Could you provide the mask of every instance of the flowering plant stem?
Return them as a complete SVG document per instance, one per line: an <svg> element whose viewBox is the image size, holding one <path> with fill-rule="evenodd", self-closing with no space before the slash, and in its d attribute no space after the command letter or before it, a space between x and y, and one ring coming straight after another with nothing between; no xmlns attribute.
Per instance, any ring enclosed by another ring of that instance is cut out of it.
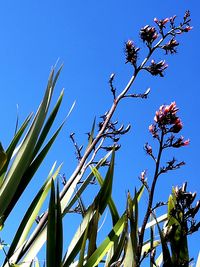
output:
<svg viewBox="0 0 200 267"><path fill-rule="evenodd" d="M138 265L136 266L140 266L140 262L142 247L144 238L145 228L152 211L152 207L154 194L157 180L159 176L159 170L161 157L163 149L163 142L165 134L163 130L161 133L161 137L159 141L159 147L158 156L156 162L154 177L152 183L149 193L149 197L147 209L144 218L140 233L139 234L139 242L137 254L137 259Z"/></svg>
<svg viewBox="0 0 200 267"><path fill-rule="evenodd" d="M98 133L91 144L88 148L83 156L74 172L63 189L60 194L60 196L61 200L81 170L92 151L96 145L100 140L104 134L108 124L110 121L120 101L124 98L134 82L138 74L143 68L147 62L150 58L152 54L160 45L168 35L169 33L162 38L161 38L153 48L149 50L147 57L146 57L138 68L135 68L134 73L130 79L126 86L123 90L114 101L108 113L100 131Z"/></svg>

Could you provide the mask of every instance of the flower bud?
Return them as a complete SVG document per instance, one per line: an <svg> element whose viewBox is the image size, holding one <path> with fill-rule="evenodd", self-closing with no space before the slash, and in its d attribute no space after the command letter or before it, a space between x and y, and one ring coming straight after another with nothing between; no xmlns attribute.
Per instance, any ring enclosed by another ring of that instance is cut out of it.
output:
<svg viewBox="0 0 200 267"><path fill-rule="evenodd" d="M164 71L168 66L165 62L166 61L162 60L157 63L153 60L151 61L151 65L147 67L146 66L146 70L150 72L151 74L155 76L159 75L160 77L164 77L163 73Z"/></svg>
<svg viewBox="0 0 200 267"><path fill-rule="evenodd" d="M162 46L162 50L163 48L166 52L166 54L171 53L171 54L176 53L177 53L176 47L180 44L174 39L171 39L168 43Z"/></svg>
<svg viewBox="0 0 200 267"><path fill-rule="evenodd" d="M188 32L192 30L194 28L190 26L188 26L184 28L183 31L184 32Z"/></svg>
<svg viewBox="0 0 200 267"><path fill-rule="evenodd" d="M130 62L131 64L135 65L137 61L138 54L139 48L137 48L134 46L133 41L129 40L128 40L125 45L126 61L126 63Z"/></svg>
<svg viewBox="0 0 200 267"><path fill-rule="evenodd" d="M186 192L187 184L187 182L186 182L184 183L183 184L181 190L183 193Z"/></svg>
<svg viewBox="0 0 200 267"><path fill-rule="evenodd" d="M170 132L177 133L182 129L183 125L180 119L178 118L174 125L169 129Z"/></svg>
<svg viewBox="0 0 200 267"><path fill-rule="evenodd" d="M162 19L164 20L159 20L156 18L154 18L154 21L162 31L163 27L164 28L166 23L170 21L170 19L168 18Z"/></svg>
<svg viewBox="0 0 200 267"><path fill-rule="evenodd" d="M152 155L152 148L147 142L144 147L145 150L147 154Z"/></svg>
<svg viewBox="0 0 200 267"><path fill-rule="evenodd" d="M149 45L151 45L154 40L157 39L158 35L155 28L148 25L147 25L141 29L140 32L140 36L143 41L144 42L145 42Z"/></svg>

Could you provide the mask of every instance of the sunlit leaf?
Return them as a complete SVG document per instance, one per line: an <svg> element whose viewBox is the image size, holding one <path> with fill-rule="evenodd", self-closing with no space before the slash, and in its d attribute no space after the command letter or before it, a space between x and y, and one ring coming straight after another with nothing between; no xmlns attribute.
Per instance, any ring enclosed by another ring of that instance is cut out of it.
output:
<svg viewBox="0 0 200 267"><path fill-rule="evenodd" d="M95 213L95 212L91 206L88 210L83 220L70 243L66 254L64 258L62 266L65 267L69 266L73 261L78 253L79 253L84 235L89 223L93 217Z"/></svg>
<svg viewBox="0 0 200 267"><path fill-rule="evenodd" d="M200 267L200 252L199 252L196 264L196 267Z"/></svg>
<svg viewBox="0 0 200 267"><path fill-rule="evenodd" d="M59 166L55 172L54 173L55 164L54 164L44 184L35 197L32 202L29 208L23 218L18 229L17 228L16 234L11 245L9 250L7 253L7 259L11 258L14 263L20 255L22 248L23 250L23 245L29 233L32 226L35 221L42 206L46 198L51 186L51 179L55 179L60 171L61 165Z"/></svg>
<svg viewBox="0 0 200 267"><path fill-rule="evenodd" d="M171 258L169 250L167 245L167 241L166 241L163 233L161 228L160 227L159 223L154 215L154 218L157 223L156 225L157 225L160 237L161 244L162 246L162 250L163 260L164 266L170 266L168 267L172 266Z"/></svg>
<svg viewBox="0 0 200 267"><path fill-rule="evenodd" d="M59 189L57 184L57 191L55 195L55 191L54 182L55 181L51 180L51 194L49 204L48 220L47 229L47 246L46 255L47 267L53 267L57 266L57 267L61 266L62 256L62 239L63 235L62 230L62 218L61 211L59 193Z"/></svg>
<svg viewBox="0 0 200 267"><path fill-rule="evenodd" d="M92 171L86 178L82 184L81 184L80 188L76 191L76 183L73 183L70 187L69 191L67 191L65 195L64 200L62 200L63 208L64 208L63 215L67 214L72 207L77 201L78 199L85 190L90 183L94 176L94 174ZM111 155L112 151L110 151L100 160L99 161L94 169L98 169L99 168L106 162L107 158ZM102 187L103 182L103 178L102 180L102 183L100 184ZM71 197L73 194L74 192L74 195L71 199ZM77 180L76 181L77 183Z"/></svg>
<svg viewBox="0 0 200 267"><path fill-rule="evenodd" d="M85 232L88 225L93 219L95 215L99 218L100 217L96 215L96 212L100 213L101 214L103 213L106 207L111 194L112 188L112 183L114 168L114 153L113 151L111 162L107 172L106 177L102 186L99 192L95 198L94 201L89 208L84 218L75 235L70 244L67 252L64 258L63 265L63 267L69 266L69 264L73 261L75 257L78 253L80 249L84 235ZM97 225L97 221L95 221L96 226ZM94 246L94 243L92 243L92 246ZM96 230L97 232L97 227Z"/></svg>
<svg viewBox="0 0 200 267"><path fill-rule="evenodd" d="M133 251L132 242L130 236L128 238L127 246L125 251L125 255L124 259L123 264L124 267L135 267L134 264Z"/></svg>
<svg viewBox="0 0 200 267"><path fill-rule="evenodd" d="M111 213L113 224L113 225L118 221L119 217L119 215L116 207L114 202L112 198L110 196L110 199L108 201L109 208ZM98 168L95 167L91 168L93 173L100 185L101 187L103 184L103 179L101 175L97 169Z"/></svg>
<svg viewBox="0 0 200 267"><path fill-rule="evenodd" d="M54 71L52 71L50 75L49 81L47 87L43 100L39 108L28 132L24 139L22 144L8 172L3 181L3 183L0 189L0 217L3 216L5 211L9 205L12 200L13 196L14 196L23 175L26 170L31 162L37 140L41 130L48 111L49 106L53 91L53 87L52 84Z"/></svg>
<svg viewBox="0 0 200 267"><path fill-rule="evenodd" d="M5 165L7 160L7 155L2 146L1 141L0 144L0 174L1 172L1 171ZM0 187L2 183L2 179L0 179Z"/></svg>

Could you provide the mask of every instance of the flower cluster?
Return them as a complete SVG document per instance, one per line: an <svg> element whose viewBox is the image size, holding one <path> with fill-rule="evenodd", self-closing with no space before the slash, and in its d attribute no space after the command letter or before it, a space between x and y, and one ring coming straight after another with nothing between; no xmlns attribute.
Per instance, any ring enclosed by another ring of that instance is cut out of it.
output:
<svg viewBox="0 0 200 267"><path fill-rule="evenodd" d="M180 44L173 38L169 41L169 42L161 47L163 49L166 51L166 54L170 53L172 54L177 53L176 47Z"/></svg>
<svg viewBox="0 0 200 267"><path fill-rule="evenodd" d="M170 21L170 26L171 28L175 28L175 20L177 16L175 15L171 17L170 16L169 23Z"/></svg>
<svg viewBox="0 0 200 267"><path fill-rule="evenodd" d="M168 147L172 147L177 148L188 145L190 141L188 140L190 139L184 140L183 136L178 137L180 138L176 138L174 134L180 132L183 126L181 119L177 116L177 111L179 110L177 107L175 102L173 102L169 105L162 105L156 113L154 117L154 123L149 126L149 130L154 138L160 139L159 138L159 133L160 131L164 133L165 134L172 133L170 134L172 135L167 138L163 147L165 148ZM146 145L146 150L148 154L149 148L148 150Z"/></svg>
<svg viewBox="0 0 200 267"><path fill-rule="evenodd" d="M175 47L179 45L179 43L174 39L176 34L180 34L185 32L189 32L193 27L190 26L190 20L191 22L190 16L190 12L188 11L186 11L184 16L183 21L178 27L175 24L175 22L176 16L170 17L169 21L171 29L175 30L174 31L171 35L173 35L173 37L168 43L161 47L162 48L167 52L165 53L169 52L172 53L176 53L176 49L174 49Z"/></svg>
<svg viewBox="0 0 200 267"><path fill-rule="evenodd" d="M184 141L184 137L182 136L180 137L176 140L177 141L172 142L172 147L176 148L180 148L178 147L189 145L190 141L189 139L185 140ZM172 135L171 137L173 138L175 136Z"/></svg>
<svg viewBox="0 0 200 267"><path fill-rule="evenodd" d="M187 10L184 15L184 22L187 22L188 18L190 21L190 12L191 11Z"/></svg>
<svg viewBox="0 0 200 267"><path fill-rule="evenodd" d="M183 20L183 23L181 23L182 28L182 32L186 32L190 31L193 27L190 26L190 22L191 20L190 16L190 12L188 9L185 13ZM186 25L185 28L182 26Z"/></svg>
<svg viewBox="0 0 200 267"><path fill-rule="evenodd" d="M155 27L152 27L148 25L147 25L141 29L140 32L140 36L144 43L145 41L147 45L150 46L152 46L150 45L154 42L153 41L157 39L158 35L158 33L156 31Z"/></svg>
<svg viewBox="0 0 200 267"><path fill-rule="evenodd" d="M182 123L180 119L180 118L177 117L177 113L178 109L175 102L173 102L169 105L164 105L160 106L159 110L157 111L156 112L154 119L155 122L157 123L158 127L163 129L170 125L170 127L168 131L171 132L178 133L182 128Z"/></svg>
<svg viewBox="0 0 200 267"><path fill-rule="evenodd" d="M189 10L187 10L183 18L183 22L182 22L177 26L175 25L175 21L177 16L175 15L169 18L167 18L160 20L156 18L155 17L154 21L157 25L162 36L164 36L164 28L166 28L166 24L169 22L170 23L170 27L173 31L172 30L172 35L179 34L181 34L183 32L187 32L191 30L193 28L190 25L190 21L191 21L190 17L190 13Z"/></svg>
<svg viewBox="0 0 200 267"><path fill-rule="evenodd" d="M159 20L156 18L154 18L154 21L158 26L161 32L163 29L164 27L165 29L165 25L168 21L169 22L170 19L168 18L164 18L166 19Z"/></svg>
<svg viewBox="0 0 200 267"><path fill-rule="evenodd" d="M126 59L126 63L130 62L132 65L136 66L136 63L137 61L139 48L136 48L133 42L134 41L128 40L126 43L125 47Z"/></svg>
<svg viewBox="0 0 200 267"><path fill-rule="evenodd" d="M179 42L175 39L177 35L181 34L185 32L189 32L192 28L190 25L190 12L186 11L182 21L178 26L175 24L176 16L171 17L162 19L154 18L154 22L156 23L156 27L151 26L147 25L140 29L140 33L139 34L141 39L145 43L149 50L149 54L148 54L146 62L149 60L151 55L154 50L158 48L164 50L166 54L173 54L177 53L177 47L179 46ZM126 63L131 63L135 69L137 68L136 63L137 63L138 55L139 48L135 47L133 41L129 40L125 44ZM138 69L145 69L150 73L155 76L159 75L160 77L164 77L163 72L167 67L167 65L163 59L157 63L153 60L149 66L144 66L143 62ZM153 42L158 39L160 38L154 46ZM168 39L166 43L165 42L166 39Z"/></svg>
<svg viewBox="0 0 200 267"><path fill-rule="evenodd" d="M153 59L151 62L151 65L145 68L143 69L145 69L149 72L154 76L160 75L158 76L163 77L164 77L164 73L163 75L164 70L169 66L164 62L166 61L162 60L156 63Z"/></svg>
<svg viewBox="0 0 200 267"><path fill-rule="evenodd" d="M152 148L147 142L144 146L144 150L145 150L147 154L152 155Z"/></svg>

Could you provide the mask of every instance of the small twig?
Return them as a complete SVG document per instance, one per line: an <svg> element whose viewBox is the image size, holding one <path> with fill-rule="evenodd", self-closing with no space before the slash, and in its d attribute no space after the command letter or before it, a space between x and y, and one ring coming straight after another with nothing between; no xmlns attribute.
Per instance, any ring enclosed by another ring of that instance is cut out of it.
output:
<svg viewBox="0 0 200 267"><path fill-rule="evenodd" d="M124 95L123 99L124 98L139 98L146 99L147 98L149 93L150 93L150 88L148 88L145 93L134 94L130 94Z"/></svg>
<svg viewBox="0 0 200 267"><path fill-rule="evenodd" d="M116 98L116 89L113 85L113 83L115 75L116 74L112 73L109 79L109 83L111 90L111 91L113 95L114 101Z"/></svg>
<svg viewBox="0 0 200 267"><path fill-rule="evenodd" d="M79 147L77 143L78 142L76 142L74 137L75 133L71 133L70 135L70 139L71 139L73 143L75 148L78 161L80 162L82 157L81 155L81 151L83 147L84 146Z"/></svg>
<svg viewBox="0 0 200 267"><path fill-rule="evenodd" d="M156 209L160 207L164 206L168 204L168 202L159 202L151 209L151 213L152 212Z"/></svg>
<svg viewBox="0 0 200 267"><path fill-rule="evenodd" d="M106 137L102 138L98 146L94 151L91 157L91 158L85 166L85 168L87 168L92 164L93 164L95 158L98 152L101 148L106 138L104 138Z"/></svg>

